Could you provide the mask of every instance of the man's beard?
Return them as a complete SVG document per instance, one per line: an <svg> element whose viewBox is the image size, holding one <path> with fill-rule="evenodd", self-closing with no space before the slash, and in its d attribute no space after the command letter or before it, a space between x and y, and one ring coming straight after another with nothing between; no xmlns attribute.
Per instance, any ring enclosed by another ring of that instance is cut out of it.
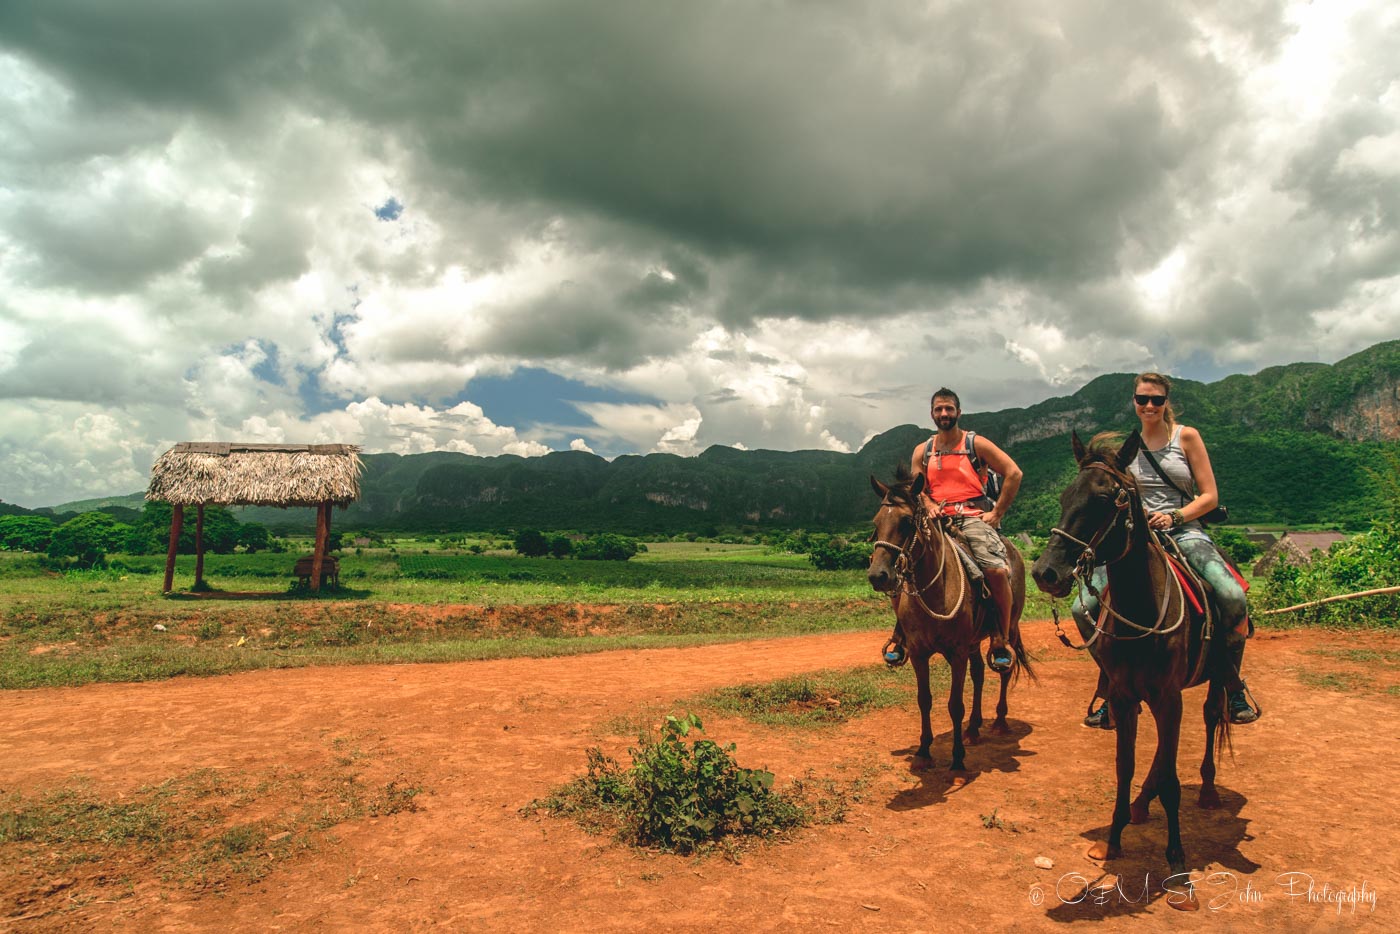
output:
<svg viewBox="0 0 1400 934"><path fill-rule="evenodd" d="M935 423L940 430L945 431L949 430L957 426L959 419L957 416L945 416L935 418Z"/></svg>

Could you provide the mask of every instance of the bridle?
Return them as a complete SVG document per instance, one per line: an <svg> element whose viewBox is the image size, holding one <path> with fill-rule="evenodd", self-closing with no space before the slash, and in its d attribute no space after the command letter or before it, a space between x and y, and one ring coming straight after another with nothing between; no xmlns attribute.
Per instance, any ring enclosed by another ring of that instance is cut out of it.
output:
<svg viewBox="0 0 1400 934"><path fill-rule="evenodd" d="M1151 541L1148 545L1150 553L1159 554L1168 578L1177 590L1178 617L1170 626L1162 628L1171 600L1165 597L1159 603L1157 621L1149 628L1119 614L1112 606L1108 587L1101 594L1093 582L1093 570L1100 563L1106 567L1122 561L1132 550L1133 515L1141 511L1140 494L1120 471L1098 461L1081 465L1081 471L1093 468L1107 472L1116 485L1113 494L1114 512L1086 543L1058 527L1052 528L1050 536L1058 535L1081 547L1081 552L1075 563L1072 577L1079 580L1101 606L1100 618L1094 623L1094 635L1081 645L1074 645L1061 628L1058 607L1051 607L1057 634L1062 644L1078 650L1086 650L1102 635L1106 634L1106 621L1109 616L1136 631L1136 635L1109 634L1123 642L1154 635L1166 635L1181 627L1186 617L1184 588L1172 568L1165 550ZM1096 550L1122 521L1124 533L1124 546L1114 558L1101 562L1097 560Z"/></svg>
<svg viewBox="0 0 1400 934"><path fill-rule="evenodd" d="M912 596L926 614L936 620L945 621L953 618L961 612L967 592L967 576L960 560L955 554L953 564L957 567L959 583L958 596L949 612L941 613L929 608L922 595L939 581L947 565L947 549L954 546L938 520L929 514L917 500L912 504L891 501L887 496L882 502L882 507L893 510L907 505L911 510L914 526L903 546L879 538L872 541L876 548L885 548L895 553L894 564L894 577L898 592ZM920 586L917 580L917 558L925 554L934 555L929 543L936 539L939 545L935 561L937 569L930 580Z"/></svg>
<svg viewBox="0 0 1400 934"><path fill-rule="evenodd" d="M1103 463L1095 462L1081 466L1081 471L1092 468L1104 470L1115 482L1114 499L1115 513L1085 542L1056 526L1049 531L1052 537L1057 534L1082 548L1075 566L1074 576L1079 578L1083 574L1086 579L1096 564L1112 565L1125 558L1131 550L1132 542L1130 534L1124 535L1124 546L1118 555L1109 561L1097 562L1096 550L1113 531L1122 519L1125 533L1131 533L1133 529L1132 508L1138 498L1137 491L1124 482L1125 478L1117 471Z"/></svg>

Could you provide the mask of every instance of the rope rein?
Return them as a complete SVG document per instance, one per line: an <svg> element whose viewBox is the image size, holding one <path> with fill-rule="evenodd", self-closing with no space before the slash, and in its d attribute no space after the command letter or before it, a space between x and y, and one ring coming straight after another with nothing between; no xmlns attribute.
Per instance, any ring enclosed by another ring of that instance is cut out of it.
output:
<svg viewBox="0 0 1400 934"><path fill-rule="evenodd" d="M962 611L967 592L967 575L958 556L953 556L958 572L958 595L949 612L943 613L933 610L922 596L939 581L947 567L948 547L956 547L939 521L931 516L917 501L911 506L915 528L903 546L883 540L876 540L873 545L895 551L895 576L899 592L913 597L923 611L938 622L952 619ZM927 582L920 586L917 579L918 559L926 556L933 558L932 541L938 541L936 560L937 570ZM888 508L893 508L894 504L887 501L883 504Z"/></svg>
<svg viewBox="0 0 1400 934"><path fill-rule="evenodd" d="M1052 605L1052 613L1057 636L1064 645L1078 651L1088 650L1103 634L1122 641L1132 641L1154 635L1165 636L1179 629L1186 619L1186 602L1184 586L1173 570L1170 558L1164 548L1156 542L1149 542L1149 554L1159 558L1170 585L1174 585L1178 612L1176 620L1169 626L1163 628L1172 600L1170 590L1158 603L1158 616L1152 627L1144 626L1122 615L1113 608L1109 589L1100 592L1093 582L1093 572L1098 563L1096 551L1123 519L1124 532L1124 546L1116 557L1102 562L1105 567L1122 561L1132 550L1134 525L1131 507L1138 501L1117 472L1106 465L1097 462L1085 465L1080 469L1098 468L1109 474L1118 485L1114 501L1115 511L1108 521L1086 542L1057 527L1051 529L1051 536L1059 535L1082 548L1072 574L1100 604L1099 618L1093 624L1094 634L1081 645L1075 645L1061 627L1058 606ZM1136 635L1109 634L1107 621L1109 617L1137 631ZM1209 638L1210 618L1207 610L1206 633Z"/></svg>

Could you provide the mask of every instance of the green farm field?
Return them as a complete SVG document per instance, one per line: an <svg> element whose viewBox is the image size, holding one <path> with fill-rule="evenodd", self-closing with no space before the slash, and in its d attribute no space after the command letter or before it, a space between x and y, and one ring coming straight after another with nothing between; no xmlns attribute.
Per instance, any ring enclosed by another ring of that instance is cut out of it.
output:
<svg viewBox="0 0 1400 934"><path fill-rule="evenodd" d="M57 572L45 570L34 556L0 552L0 689L222 674L245 670L313 665L556 656L623 648L682 646L785 635L879 629L891 623L887 599L872 592L861 571L816 571L805 556L773 552L761 546L679 542L653 543L627 563L527 558L500 550L473 554L425 542L401 541L388 548L348 552L340 558L340 586L313 595L297 588L290 572L298 554L206 555L205 577L213 592L193 595L194 558L178 559L173 595L162 595L163 556L112 556L107 570Z"/></svg>

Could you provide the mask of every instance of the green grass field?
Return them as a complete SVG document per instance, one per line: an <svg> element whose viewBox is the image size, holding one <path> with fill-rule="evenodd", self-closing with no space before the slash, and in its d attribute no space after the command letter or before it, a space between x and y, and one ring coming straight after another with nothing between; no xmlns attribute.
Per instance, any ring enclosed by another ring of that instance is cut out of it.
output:
<svg viewBox="0 0 1400 934"><path fill-rule="evenodd" d="M179 558L173 595L162 595L164 556L110 556L107 570L57 572L45 569L37 556L0 551L0 689L215 675L244 670L312 665L432 661L575 654L619 648L674 646L799 634L887 628L893 622L887 598L871 591L862 570L818 571L805 556L773 552L760 545L677 542L652 543L629 562L531 559L495 549L475 554L429 542L399 540L388 547L345 553L340 559L340 586L317 594L292 590L296 553L206 556L205 577L213 593L192 595L194 558ZM1049 617L1050 602L1029 585L1025 618Z"/></svg>
<svg viewBox="0 0 1400 934"><path fill-rule="evenodd" d="M162 595L164 556L110 556L107 570L54 572L31 555L0 552L0 689L211 675L243 670L325 664L431 661L575 654L616 648L672 646L819 632L881 628L891 623L887 599L872 592L860 571L817 571L804 556L767 552L762 546L659 542L626 563L528 558L500 551L473 554L402 540L393 546L340 557L340 587L315 594L292 590L295 554L207 555L204 575L213 593L192 595L194 559L183 555L177 562L174 594Z"/></svg>

